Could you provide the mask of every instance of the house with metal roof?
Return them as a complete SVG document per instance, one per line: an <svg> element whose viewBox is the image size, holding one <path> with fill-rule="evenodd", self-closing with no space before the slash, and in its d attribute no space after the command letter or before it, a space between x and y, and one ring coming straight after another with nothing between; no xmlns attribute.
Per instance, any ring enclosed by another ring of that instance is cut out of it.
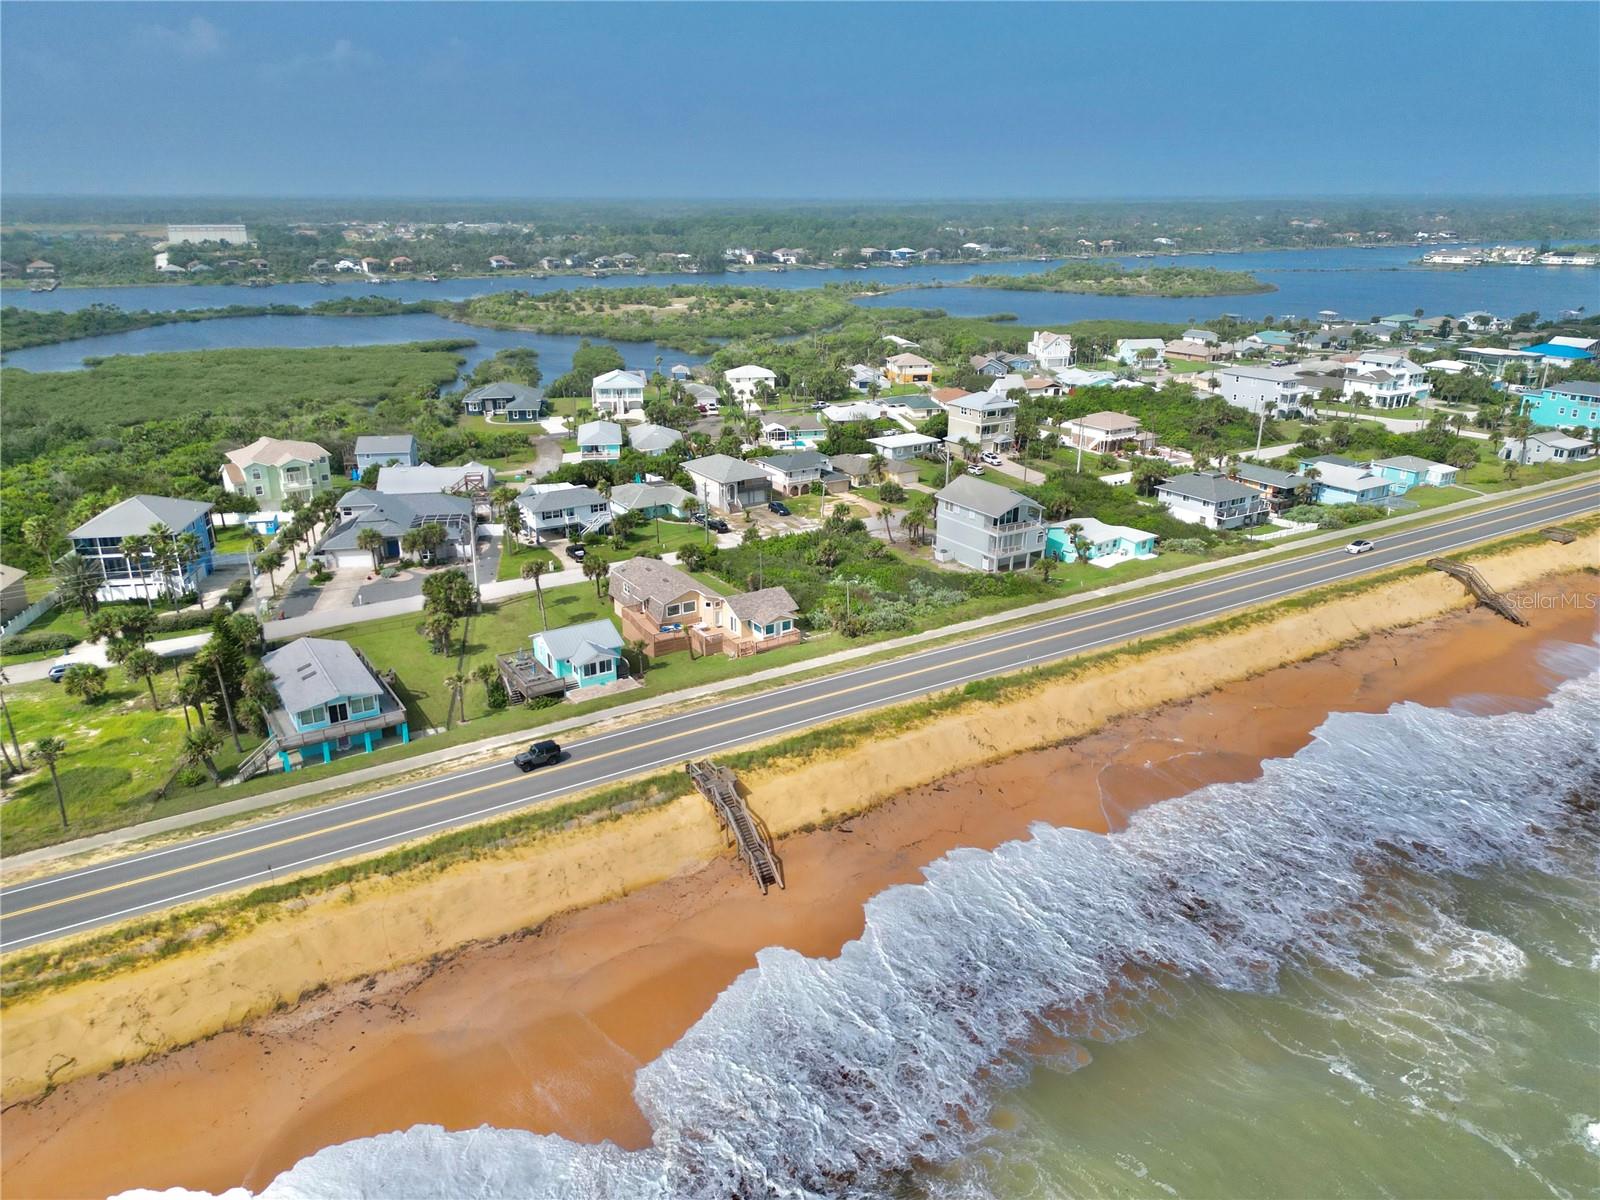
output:
<svg viewBox="0 0 1600 1200"><path fill-rule="evenodd" d="M140 494L115 504L68 533L75 554L101 574L103 582L97 594L101 601L151 600L197 590L201 580L213 571L214 538L209 520L214 505L203 502ZM123 543L129 537L149 540L142 553L129 555ZM155 550L171 550L177 559L177 566L157 564Z"/></svg>
<svg viewBox="0 0 1600 1200"><path fill-rule="evenodd" d="M871 437L865 440L885 459L901 461L911 460L934 451L940 444L938 438L918 433L904 432Z"/></svg>
<svg viewBox="0 0 1600 1200"><path fill-rule="evenodd" d="M420 463L420 453L416 437L410 434L394 435L361 435L356 440L353 453L354 465L357 475L372 466L414 466Z"/></svg>
<svg viewBox="0 0 1600 1200"><path fill-rule="evenodd" d="M1567 344L1559 344L1553 340L1528 345L1522 348L1526 353L1538 356L1544 363L1554 366L1566 367L1578 362L1593 360L1596 356L1590 350Z"/></svg>
<svg viewBox="0 0 1600 1200"><path fill-rule="evenodd" d="M682 467L692 481L695 494L704 508L722 512L733 512L764 505L771 499L772 478L767 471L752 463L723 454L714 454L685 462Z"/></svg>
<svg viewBox="0 0 1600 1200"><path fill-rule="evenodd" d="M638 419L642 417L646 380L643 374L624 370L611 370L595 377L591 384L591 403L596 412L620 419Z"/></svg>
<svg viewBox="0 0 1600 1200"><path fill-rule="evenodd" d="M972 569L990 572L1020 570L1031 566L1045 551L1046 537L1041 504L1011 489L963 474L956 477L936 493L935 560L942 562L954 561Z"/></svg>
<svg viewBox="0 0 1600 1200"><path fill-rule="evenodd" d="M750 364L730 369L724 372L724 379L734 400L748 407L753 404L758 394L764 389L776 393L777 375L772 370L758 365Z"/></svg>
<svg viewBox="0 0 1600 1200"><path fill-rule="evenodd" d="M392 728L403 744L410 740L406 711L389 682L378 674L359 650L340 640L303 637L263 656L262 664L272 677L280 706L265 711L270 735L266 744L250 757L254 759L275 755L285 773L317 762L328 763L335 752L356 749L370 753Z"/></svg>
<svg viewBox="0 0 1600 1200"><path fill-rule="evenodd" d="M1161 483L1156 490L1157 498L1175 518L1214 529L1236 529L1265 523L1268 518L1268 504L1264 497L1254 488L1227 478L1219 472L1197 472L1176 476Z"/></svg>

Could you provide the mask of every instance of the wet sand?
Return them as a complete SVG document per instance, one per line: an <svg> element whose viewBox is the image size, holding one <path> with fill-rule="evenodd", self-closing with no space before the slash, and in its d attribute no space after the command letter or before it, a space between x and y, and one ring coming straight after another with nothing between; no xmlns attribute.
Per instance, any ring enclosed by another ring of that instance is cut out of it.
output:
<svg viewBox="0 0 1600 1200"><path fill-rule="evenodd" d="M288 1011L148 1062L69 1084L41 1101L7 1109L0 1132L0 1177L7 1197L94 1196L132 1187L256 1187L323 1146L423 1122L459 1129L487 1123L640 1147L651 1133L631 1098L634 1071L676 1041L765 945L784 945L809 955L832 955L863 930L863 903L890 885L920 881L920 868L956 847L989 848L1024 835L1035 820L1102 831L1118 827L1136 809L1214 782L1253 779L1263 758L1293 755L1331 711L1380 711L1403 699L1439 706L1466 697L1496 697L1473 706L1484 713L1538 701L1553 685L1535 652L1546 641L1589 642L1595 632L1594 607L1557 598L1596 596L1594 577L1575 577L1538 589L1555 603L1529 612L1533 627L1521 630L1482 610L1455 615L1125 720L1078 741L949 777L828 830L787 838L779 846L791 886L766 898L727 860L612 903L552 920L534 931L463 950L439 962L335 988Z"/></svg>

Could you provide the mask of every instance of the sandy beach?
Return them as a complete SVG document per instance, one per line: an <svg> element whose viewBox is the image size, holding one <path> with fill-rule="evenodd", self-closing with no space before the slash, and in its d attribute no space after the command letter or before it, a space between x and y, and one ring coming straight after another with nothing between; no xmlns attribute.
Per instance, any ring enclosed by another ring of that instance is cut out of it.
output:
<svg viewBox="0 0 1600 1200"><path fill-rule="evenodd" d="M630 1096L635 1071L679 1038L764 946L830 956L862 930L862 904L888 886L919 881L921 867L957 847L990 848L1025 834L1036 820L1105 832L1139 808L1211 783L1253 778L1262 759L1294 754L1331 711L1382 711L1399 700L1441 705L1469 696L1494 696L1500 708L1538 701L1553 682L1536 655L1542 642L1587 642L1594 636L1596 579L1580 575L1541 586L1526 630L1481 610L1454 615L1111 724L1095 734L919 788L837 827L783 839L781 849L790 887L765 897L727 860L606 905L554 919L527 933L467 948L433 963L331 989L289 1010L168 1055L61 1087L40 1101L6 1110L0 1164L8 1197L94 1196L132 1187L259 1187L297 1160L326 1145L424 1122L460 1129L487 1123L639 1147L651 1133Z"/></svg>

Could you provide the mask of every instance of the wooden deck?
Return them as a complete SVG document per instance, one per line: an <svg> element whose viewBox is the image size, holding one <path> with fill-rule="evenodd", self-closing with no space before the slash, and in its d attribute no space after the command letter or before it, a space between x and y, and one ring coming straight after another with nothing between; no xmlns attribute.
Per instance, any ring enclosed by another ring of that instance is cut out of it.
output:
<svg viewBox="0 0 1600 1200"><path fill-rule="evenodd" d="M524 703L529 699L539 696L563 693L576 684L576 678L560 678L553 675L537 662L531 651L523 650L510 655L498 655L495 660L510 703Z"/></svg>
<svg viewBox="0 0 1600 1200"><path fill-rule="evenodd" d="M764 896L772 885L786 887L781 862L773 852L769 834L738 793L735 778L730 770L708 760L686 762L685 770L711 805L726 836L749 868Z"/></svg>
<svg viewBox="0 0 1600 1200"><path fill-rule="evenodd" d="M1514 623L1525 627L1528 623L1503 595L1494 590L1477 569L1467 564L1444 558L1429 559L1427 566L1439 570L1461 581L1481 604Z"/></svg>

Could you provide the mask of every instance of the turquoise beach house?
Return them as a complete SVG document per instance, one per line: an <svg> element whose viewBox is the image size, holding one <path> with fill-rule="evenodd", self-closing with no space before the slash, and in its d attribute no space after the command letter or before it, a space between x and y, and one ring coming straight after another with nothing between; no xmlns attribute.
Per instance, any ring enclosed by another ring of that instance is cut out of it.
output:
<svg viewBox="0 0 1600 1200"><path fill-rule="evenodd" d="M531 635L533 655L542 668L557 679L575 679L578 689L614 682L623 674L621 661L622 637L610 620L598 619Z"/></svg>
<svg viewBox="0 0 1600 1200"><path fill-rule="evenodd" d="M1524 412L1529 416L1535 425L1548 428L1600 428L1600 383L1580 382L1553 384L1539 391L1526 393L1521 398Z"/></svg>
<svg viewBox="0 0 1600 1200"><path fill-rule="evenodd" d="M1085 517L1053 524L1046 529L1046 555L1067 563L1076 561L1079 555L1068 526L1079 526L1078 536L1085 542L1082 556L1087 561L1106 568L1124 561L1156 557L1156 535L1129 527L1111 525L1092 518Z"/></svg>
<svg viewBox="0 0 1600 1200"><path fill-rule="evenodd" d="M281 707L268 711L269 740L258 754L276 754L283 771L293 771L297 755L302 768L317 761L330 762L334 752L354 749L370 753L392 728L402 744L410 742L406 710L388 683L376 673L361 652L343 641L302 637L262 657L262 664L272 676Z"/></svg>

